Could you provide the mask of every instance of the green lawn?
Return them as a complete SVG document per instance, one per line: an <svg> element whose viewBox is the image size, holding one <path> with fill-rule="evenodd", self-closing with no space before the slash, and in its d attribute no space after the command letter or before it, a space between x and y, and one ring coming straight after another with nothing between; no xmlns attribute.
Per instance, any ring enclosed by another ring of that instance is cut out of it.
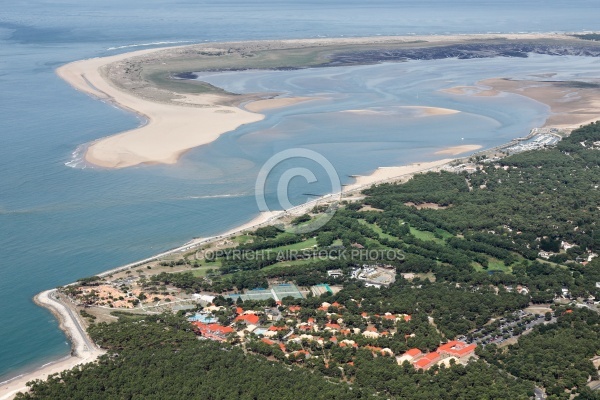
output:
<svg viewBox="0 0 600 400"><path fill-rule="evenodd" d="M488 267L489 268L485 269L478 263L473 263L473 267L478 271L501 271L506 273L510 273L513 271L512 270L511 266L506 266L503 261L492 257L488 257L489 262L488 263Z"/></svg>
<svg viewBox="0 0 600 400"><path fill-rule="evenodd" d="M278 248L269 249L269 250L274 252L290 250L300 250L309 248L312 249L317 243L316 238L312 237L304 241L285 246L277 247Z"/></svg>
<svg viewBox="0 0 600 400"><path fill-rule="evenodd" d="M383 232L381 228L377 225L372 223L368 223L367 221L361 219L358 221L362 224L366 225L372 229L382 238L383 238L391 240L397 240L398 238L396 237Z"/></svg>
<svg viewBox="0 0 600 400"><path fill-rule="evenodd" d="M410 233L418 239L425 241L433 241L439 244L445 245L446 242L443 240L447 237L453 237L450 233L442 230L438 230L438 234L440 234L444 239L437 238L433 232L419 230L410 226Z"/></svg>
<svg viewBox="0 0 600 400"><path fill-rule="evenodd" d="M206 276L206 274L207 270L212 269L216 271L219 269L219 265L216 263L212 263L212 265L210 264L196 268L193 268L191 271L194 277L202 277Z"/></svg>

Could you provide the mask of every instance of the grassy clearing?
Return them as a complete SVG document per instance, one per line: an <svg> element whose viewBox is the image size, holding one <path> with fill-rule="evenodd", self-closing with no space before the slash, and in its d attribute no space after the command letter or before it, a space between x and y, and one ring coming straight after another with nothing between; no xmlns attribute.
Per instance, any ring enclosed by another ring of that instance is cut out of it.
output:
<svg viewBox="0 0 600 400"><path fill-rule="evenodd" d="M362 224L366 225L372 229L382 238L383 238L391 240L397 240L398 238L396 237L383 232L381 228L377 225L372 223L368 223L367 221L361 219L358 221Z"/></svg>
<svg viewBox="0 0 600 400"><path fill-rule="evenodd" d="M216 271L218 270L219 266L217 263L212 263L212 265L210 264L197 268L192 269L191 271L194 277L205 277L209 269L212 269Z"/></svg>
<svg viewBox="0 0 600 400"><path fill-rule="evenodd" d="M285 246L275 248L269 250L273 252L292 250L300 250L309 248L312 249L317 243L316 238L313 237L304 241L297 243Z"/></svg>
<svg viewBox="0 0 600 400"><path fill-rule="evenodd" d="M410 233L418 239L425 241L433 241L439 244L445 245L444 239L437 238L433 232L419 230L410 226ZM444 238L453 236L451 234L442 230L439 230L438 234L442 235Z"/></svg>

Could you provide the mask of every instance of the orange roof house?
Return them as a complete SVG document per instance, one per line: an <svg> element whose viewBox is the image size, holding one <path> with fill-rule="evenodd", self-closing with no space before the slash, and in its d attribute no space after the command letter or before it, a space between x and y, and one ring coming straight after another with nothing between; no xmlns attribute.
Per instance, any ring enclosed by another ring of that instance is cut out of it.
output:
<svg viewBox="0 0 600 400"><path fill-rule="evenodd" d="M292 305L288 307L288 310L293 313L297 312L301 310L301 307L296 305Z"/></svg>
<svg viewBox="0 0 600 400"><path fill-rule="evenodd" d="M417 348L412 348L404 353L403 356L405 355L408 356L415 358L421 355L423 353Z"/></svg>
<svg viewBox="0 0 600 400"><path fill-rule="evenodd" d="M276 343L271 340L267 338L264 338L260 340L262 341L262 342L268 345L274 345L272 344Z"/></svg>
<svg viewBox="0 0 600 400"><path fill-rule="evenodd" d="M428 353L413 364L416 369L422 369L427 370L437 362L439 361L441 357L440 353L436 352Z"/></svg>
<svg viewBox="0 0 600 400"><path fill-rule="evenodd" d="M227 335L228 334L234 332L233 328L227 326L223 326L215 323L211 324L206 324L199 322L194 322L193 325L196 326L198 332L203 336L210 339L220 341L224 341Z"/></svg>
<svg viewBox="0 0 600 400"><path fill-rule="evenodd" d="M268 331L281 331L286 330L289 328L285 326L270 326L268 329Z"/></svg>
<svg viewBox="0 0 600 400"><path fill-rule="evenodd" d="M234 321L239 322L245 322L245 323L254 325L258 324L260 317L254 314L243 314L245 315L240 315L234 319Z"/></svg>
<svg viewBox="0 0 600 400"><path fill-rule="evenodd" d="M338 324L334 323L326 323L325 326L325 328L328 328L332 330L340 330L341 328L342 327Z"/></svg>
<svg viewBox="0 0 600 400"><path fill-rule="evenodd" d="M468 345L464 342L460 341L451 341L447 343L438 347L437 352L447 355L454 356L458 358L466 357L472 355L476 347L476 344L472 344Z"/></svg>

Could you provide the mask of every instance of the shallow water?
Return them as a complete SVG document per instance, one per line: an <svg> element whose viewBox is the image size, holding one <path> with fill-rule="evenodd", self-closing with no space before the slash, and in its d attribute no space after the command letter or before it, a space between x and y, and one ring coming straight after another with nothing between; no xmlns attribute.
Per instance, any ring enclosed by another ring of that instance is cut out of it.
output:
<svg viewBox="0 0 600 400"><path fill-rule="evenodd" d="M525 75L530 67L593 73L592 61L576 59L474 60L466 64L452 60L317 71L296 71L281 73L276 80L263 71L234 81L245 90L268 89L332 98L267 113L269 118L221 137L216 143L190 151L177 166L142 167L116 171L66 167L79 145L139 125L136 117L71 89L54 74L55 67L73 60L116 53L168 43L255 39L386 35L539 31L577 31L594 28L597 4L593 1L474 2L410 1L343 1L243 1L204 2L174 1L164 4L142 1L37 1L3 3L0 19L0 285L0 380L68 353L69 345L51 314L35 306L31 299L35 293L168 249L197 236L211 235L249 220L257 212L253 189L255 176L262 163L278 150L301 146L321 152L336 166L343 180L348 181L347 175L365 173L377 167L433 158L432 153L439 148L469 142L490 146L527 132L529 128L540 124L548 113L544 106L527 100L510 98L455 100L434 91L446 85L470 83L479 75L465 73L465 68L492 69L500 75L520 68ZM379 107L387 110L397 104L449 107L464 111L460 114L416 119L405 113L369 118L340 114L342 110ZM303 201L306 186L290 190L295 202ZM313 191L324 193L328 187L316 185ZM507 104L519 104L507 110Z"/></svg>

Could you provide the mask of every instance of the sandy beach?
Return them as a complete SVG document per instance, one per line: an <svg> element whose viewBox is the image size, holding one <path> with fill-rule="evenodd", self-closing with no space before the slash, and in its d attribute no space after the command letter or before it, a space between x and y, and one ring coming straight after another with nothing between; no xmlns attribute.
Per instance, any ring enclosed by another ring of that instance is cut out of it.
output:
<svg viewBox="0 0 600 400"><path fill-rule="evenodd" d="M47 379L49 375L73 368L77 365L94 361L105 352L96 347L87 336L83 329L79 320L79 316L68 307L61 302L57 300L57 289L42 292L35 296L34 300L37 304L50 310L59 321L61 330L65 332L70 339L72 344L72 355L55 362L49 363L38 369L15 378L7 382L0 383L0 400L12 399L17 393L28 389L26 383L30 381L39 379L43 380Z"/></svg>
<svg viewBox="0 0 600 400"><path fill-rule="evenodd" d="M187 150L216 140L221 134L235 129L242 125L262 120L262 115L249 112L234 106L219 105L220 96L212 95L189 96L179 105L161 103L144 99L121 90L111 85L101 72L102 66L127 58L152 53L155 49L109 57L92 59L74 62L61 67L57 71L58 75L77 89L105 101L109 101L123 108L136 113L147 119L148 123L138 128L98 140L88 147L85 157L86 161L98 166L109 168L123 168L146 163L151 164L156 163L173 164Z"/></svg>
<svg viewBox="0 0 600 400"><path fill-rule="evenodd" d="M368 175L356 177L356 181L352 184L345 187L344 192L356 191L377 183L396 181L404 182L410 179L414 174L432 171L439 171L443 166L455 160L450 158L449 158L439 160L430 162L416 163L403 166L385 167L381 167L377 169L372 173Z"/></svg>

